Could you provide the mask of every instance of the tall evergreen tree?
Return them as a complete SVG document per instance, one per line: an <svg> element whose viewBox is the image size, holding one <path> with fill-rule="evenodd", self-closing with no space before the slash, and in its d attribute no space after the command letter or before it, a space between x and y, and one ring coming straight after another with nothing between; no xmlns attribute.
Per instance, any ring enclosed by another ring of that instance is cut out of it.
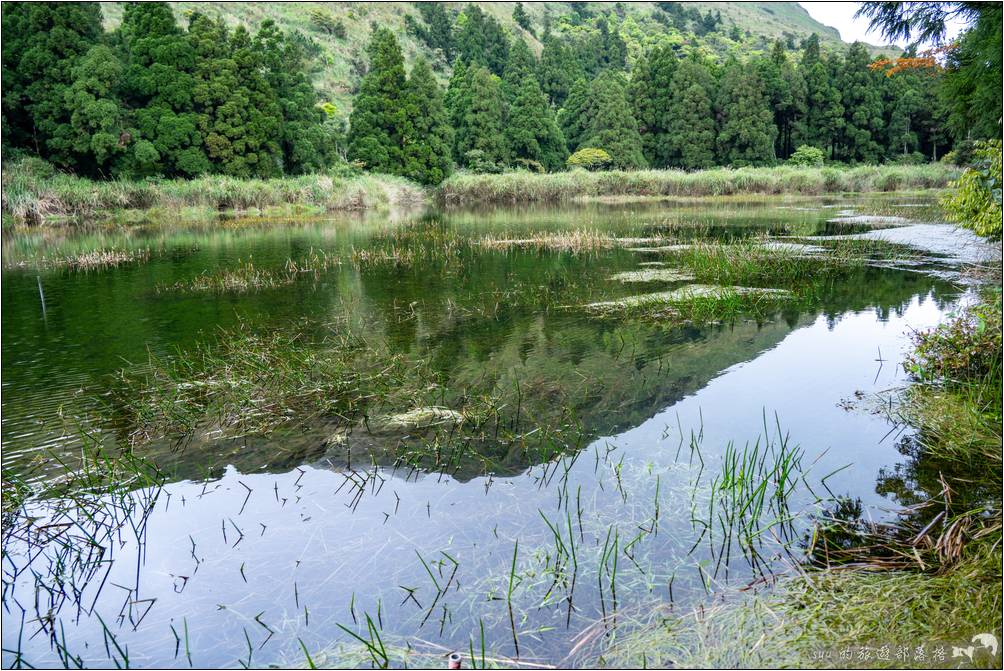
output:
<svg viewBox="0 0 1004 671"><path fill-rule="evenodd" d="M138 142L150 142L154 151L147 149L141 153L148 158L157 157L154 162L136 162L131 171L137 174L161 174L190 176L207 172L210 168L209 160L205 153L193 96L196 55L192 45L175 22L173 12L166 2L134 2L126 5L119 34L123 58L126 65L123 81L124 94L131 109L135 110L135 122L139 133Z"/></svg>
<svg viewBox="0 0 1004 671"><path fill-rule="evenodd" d="M525 78L509 111L509 119L506 129L508 143L512 158L537 162L550 171L558 170L562 167L567 156L567 150L564 138L554 119L551 109L535 78L531 75Z"/></svg>
<svg viewBox="0 0 1004 671"><path fill-rule="evenodd" d="M905 155L918 150L920 145L920 112L925 106L924 93L919 84L917 71L904 71L886 79L887 101L885 107L887 114L885 127L888 156Z"/></svg>
<svg viewBox="0 0 1004 671"><path fill-rule="evenodd" d="M526 12L522 2L517 2L514 8L512 17L515 23L531 34L534 34L529 15Z"/></svg>
<svg viewBox="0 0 1004 671"><path fill-rule="evenodd" d="M559 38L550 34L544 37L541 58L537 73L537 77L542 89L549 99L552 105L559 109L564 104L575 81L585 74L570 48Z"/></svg>
<svg viewBox="0 0 1004 671"><path fill-rule="evenodd" d="M815 33L813 33L803 42L801 63L803 68L809 68L821 60L821 54L819 36Z"/></svg>
<svg viewBox="0 0 1004 671"><path fill-rule="evenodd" d="M500 79L483 67L475 65L467 69L465 83L454 101L454 116L457 120L455 128L458 162L468 167L477 168L479 164L485 166L502 166L508 163L509 155L505 134L506 103Z"/></svg>
<svg viewBox="0 0 1004 671"><path fill-rule="evenodd" d="M718 90L717 115L719 122L717 144L719 158L722 163L735 166L767 164L774 159L774 142L777 131L773 122L773 116L764 92L764 84L755 68L749 68L736 61L732 61L726 65Z"/></svg>
<svg viewBox="0 0 1004 671"><path fill-rule="evenodd" d="M460 126L468 103L467 99L469 95L469 69L463 60L458 60L453 69L447 88L445 96L445 106L451 128L455 130ZM454 156L459 157L455 144L454 146ZM454 142L456 142L456 134L454 134Z"/></svg>
<svg viewBox="0 0 1004 671"><path fill-rule="evenodd" d="M72 111L70 119L73 142L65 148L77 156L76 167L83 172L92 176L109 175L111 171L111 163L127 151L134 149L124 140L135 132L129 125L126 110L119 96L119 87L123 72L122 65L110 48L104 45L96 45L78 62L73 72L74 81L65 94L66 104ZM152 158L147 144L140 147L140 157Z"/></svg>
<svg viewBox="0 0 1004 671"><path fill-rule="evenodd" d="M469 64L480 64L498 76L502 75L508 59L509 42L502 27L494 17L485 13L476 5L468 4L456 21L456 45L458 56Z"/></svg>
<svg viewBox="0 0 1004 671"><path fill-rule="evenodd" d="M792 143L796 146L805 144L822 149L832 156L834 143L843 125L844 108L841 103L841 92L834 84L828 67L819 55L817 39L814 50L811 42L804 52L801 69L803 73L806 87L806 112L804 126L798 139Z"/></svg>
<svg viewBox="0 0 1004 671"><path fill-rule="evenodd" d="M529 77L533 77L537 68L536 59L522 38L517 36L508 51L508 59L502 76L503 84L507 99L511 103L516 97L521 89L523 82Z"/></svg>
<svg viewBox="0 0 1004 671"><path fill-rule="evenodd" d="M840 71L838 83L844 110L844 122L837 146L837 158L854 162L878 162L884 153L881 142L883 133L882 75L869 69L870 57L864 44L856 42L848 49Z"/></svg>
<svg viewBox="0 0 1004 671"><path fill-rule="evenodd" d="M74 3L40 2L36 3L5 3L2 11L3 113L3 137L12 144L30 147L44 157L66 166L73 166L74 131L70 123L71 110L67 103L67 92L73 81L73 72L79 61L102 36L100 3Z"/></svg>
<svg viewBox="0 0 1004 671"><path fill-rule="evenodd" d="M680 90L673 88L672 82L677 66L677 58L668 45L654 49L635 64L629 88L630 98L634 115L639 124L639 131L642 137L644 153L648 163L654 167L664 167L668 165L670 148L667 134L671 120L669 109Z"/></svg>
<svg viewBox="0 0 1004 671"><path fill-rule="evenodd" d="M765 87L765 92L774 116L774 122L778 132L774 153L781 159L786 159L794 150L794 141L802 131L802 124L806 110L806 92L805 81L800 71L791 64L786 54L784 44L781 40L776 40L770 58L758 58L755 63Z"/></svg>
<svg viewBox="0 0 1004 671"><path fill-rule="evenodd" d="M708 168L714 165L716 132L714 113L714 78L703 63L692 58L681 62L673 76L671 87L674 95L667 112L667 165L690 170Z"/></svg>
<svg viewBox="0 0 1004 671"><path fill-rule="evenodd" d="M626 64L627 48L625 42L616 28L611 28L606 17L600 17L597 21L597 28L599 32L600 59L601 67L609 67L620 70L625 68Z"/></svg>
<svg viewBox="0 0 1004 671"><path fill-rule="evenodd" d="M411 132L403 138L403 176L423 184L431 185L439 183L449 175L452 163L451 158L453 138L441 90L430 67L425 59L419 59L411 71L407 87L406 111Z"/></svg>
<svg viewBox="0 0 1004 671"><path fill-rule="evenodd" d="M626 86L621 75L613 70L605 70L592 84L589 91L588 128L579 145L603 149L611 156L613 165L623 169L632 169L643 168L647 166L642 147L642 141L637 129L638 125L632 113L627 98Z"/></svg>
<svg viewBox="0 0 1004 671"><path fill-rule="evenodd" d="M422 2L415 3L426 25L423 38L431 48L440 50L448 63L453 61L455 54L455 47L453 31L453 22L448 12L443 4L439 2Z"/></svg>
<svg viewBox="0 0 1004 671"><path fill-rule="evenodd" d="M277 141L281 134L281 113L263 75L264 67L261 56L254 47L250 36L241 25L231 32L221 18L211 19L200 14L193 14L187 36L197 57L192 95L198 111L198 131L202 138L205 152L215 171L239 177L260 176L273 176L281 173L281 150Z"/></svg>
<svg viewBox="0 0 1004 671"><path fill-rule="evenodd" d="M317 94L308 77L304 53L300 46L289 41L272 20L266 20L261 25L255 37L255 47L262 56L266 70L266 77L278 100L282 116L282 131L280 140L283 158L283 169L285 173L296 174L320 170L328 163L334 140L332 136L333 130L326 125L327 116L320 106Z"/></svg>
<svg viewBox="0 0 1004 671"><path fill-rule="evenodd" d="M576 80L572 87L564 105L558 113L558 123L570 151L574 151L581 147L589 128L591 95L590 86L587 80L583 77Z"/></svg>
<svg viewBox="0 0 1004 671"><path fill-rule="evenodd" d="M413 130L409 128L404 102L406 94L406 77L402 52L394 35L387 28L378 28L373 34L368 49L370 63L369 70L361 83L350 118L350 128L348 137L349 159L362 162L368 169L393 174L400 174L404 171L402 149L405 139Z"/></svg>

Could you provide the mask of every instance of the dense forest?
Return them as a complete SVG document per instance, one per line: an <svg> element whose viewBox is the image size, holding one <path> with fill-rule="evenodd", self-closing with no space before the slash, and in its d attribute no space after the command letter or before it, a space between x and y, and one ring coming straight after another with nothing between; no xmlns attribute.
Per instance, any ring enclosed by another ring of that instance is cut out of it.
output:
<svg viewBox="0 0 1004 671"><path fill-rule="evenodd" d="M850 164L939 160L954 147L963 155L970 140L1000 136L1001 87L979 82L980 63L996 57L999 74L1001 5L989 2L979 10L979 20L957 43L935 54L907 50L900 59L875 58L858 42L840 52L822 49L817 35L777 40L768 54L743 60L714 58L702 50L675 43L656 45L629 65L620 7L607 12L576 2L562 28L534 24L518 2L512 17L521 30L539 37L543 49L538 56L525 39L473 4L456 12L439 3L419 3L406 28L449 66L448 82L422 57L408 69L397 36L374 25L364 69L348 120L310 82L317 51L310 37L265 20L253 32L200 12L187 12L187 26L181 26L167 3L128 3L118 27L106 32L98 3L3 3L3 140L5 153L34 153L62 168L90 177L189 177L205 174L266 177L308 173L347 164L435 185L458 167L476 172L555 171L569 167L639 169L841 162ZM699 35L729 30L720 17L669 1L656 4L659 20Z"/></svg>

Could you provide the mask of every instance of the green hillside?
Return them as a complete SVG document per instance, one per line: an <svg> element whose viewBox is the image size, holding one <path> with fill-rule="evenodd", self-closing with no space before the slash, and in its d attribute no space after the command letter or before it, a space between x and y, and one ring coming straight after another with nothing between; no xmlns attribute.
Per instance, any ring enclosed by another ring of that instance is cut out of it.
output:
<svg viewBox="0 0 1004 671"><path fill-rule="evenodd" d="M320 48L315 61L314 81L324 98L336 104L344 115L351 109L352 96L366 67L366 48L374 26L390 28L398 38L408 64L421 55L429 59L442 83L449 77L450 68L443 58L433 53L407 29L407 16L422 23L414 2L375 3L331 2L302 3L260 2L177 2L172 4L181 24L192 11L221 16L232 24L242 23L253 29L266 19L272 19L285 31L297 31L316 42ZM699 2L679 3L689 10L695 9L701 13L719 12L722 19L720 30L699 37L689 30L678 30L665 22L666 14L656 3L640 3L589 3L588 10L594 14L609 14L618 18L620 32L628 47L628 62L632 62L655 44L666 42L688 49L700 49L724 57L730 54L742 59L766 52L773 40L780 38L795 43L813 33L819 34L823 49L843 49L838 30L815 21L797 2L759 2L737 3ZM520 28L512 18L516 2L480 2L475 4L494 17L512 34L521 34L538 56L541 48L539 37L547 21L558 34L568 27L576 2L523 3L536 36ZM123 3L107 3L102 5L107 29L117 26L122 16ZM318 27L311 16L318 12L329 17L333 25L340 25L345 33L333 34ZM452 12L460 12L467 2L442 3ZM740 40L733 40L729 34L734 26L740 30ZM871 53L885 53L882 47L869 46Z"/></svg>

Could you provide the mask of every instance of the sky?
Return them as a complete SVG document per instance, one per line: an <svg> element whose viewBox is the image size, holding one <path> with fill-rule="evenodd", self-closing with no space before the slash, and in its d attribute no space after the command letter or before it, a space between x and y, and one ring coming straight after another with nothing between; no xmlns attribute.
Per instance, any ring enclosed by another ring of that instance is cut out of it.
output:
<svg viewBox="0 0 1004 671"><path fill-rule="evenodd" d="M886 42L877 31L868 32L869 21L865 18L855 19L853 17L861 2L838 2L823 1L819 2L799 2L813 18L822 23L838 29L843 40L848 43L858 40L874 44L882 44ZM950 23L948 33L949 37L956 35L961 27L957 22L954 26Z"/></svg>

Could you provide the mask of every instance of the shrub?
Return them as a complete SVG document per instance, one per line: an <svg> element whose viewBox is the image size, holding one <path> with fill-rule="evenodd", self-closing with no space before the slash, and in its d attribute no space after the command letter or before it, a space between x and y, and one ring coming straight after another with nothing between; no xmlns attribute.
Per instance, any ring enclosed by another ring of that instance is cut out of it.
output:
<svg viewBox="0 0 1004 671"><path fill-rule="evenodd" d="M954 185L955 190L941 201L946 211L948 218L973 231L979 235L993 239L1000 239L1002 234L1002 142L998 140L977 142L973 162Z"/></svg>
<svg viewBox="0 0 1004 671"><path fill-rule="evenodd" d="M317 9L313 9L309 13L311 23L313 27L319 31L332 35L340 39L345 39L347 32L344 24L340 19L336 19L329 13L323 10Z"/></svg>
<svg viewBox="0 0 1004 671"><path fill-rule="evenodd" d="M931 330L917 333L914 337L915 348L903 363L905 370L920 381L954 383L978 380L990 375L999 375L1002 359L1002 313L1000 305L997 301L967 308L956 318Z"/></svg>
<svg viewBox="0 0 1004 671"><path fill-rule="evenodd" d="M469 151L464 154L465 162L468 169L476 173L490 173L495 174L503 172L504 166L488 158L482 150L475 149Z"/></svg>
<svg viewBox="0 0 1004 671"><path fill-rule="evenodd" d="M802 166L820 166L824 163L825 157L823 150L813 146L807 145L800 145L789 158L787 162L791 165Z"/></svg>
<svg viewBox="0 0 1004 671"><path fill-rule="evenodd" d="M911 153L900 154L891 159L888 163L895 165L919 165L924 163L928 160L924 154L915 151Z"/></svg>
<svg viewBox="0 0 1004 671"><path fill-rule="evenodd" d="M515 160L515 164L519 167L533 173L541 174L546 172L546 170L540 162L530 159L519 158Z"/></svg>
<svg viewBox="0 0 1004 671"><path fill-rule="evenodd" d="M586 147L579 150L574 153L568 158L566 163L569 168L583 168L587 170L601 170L607 167L612 163L613 159L605 150L597 148Z"/></svg>

